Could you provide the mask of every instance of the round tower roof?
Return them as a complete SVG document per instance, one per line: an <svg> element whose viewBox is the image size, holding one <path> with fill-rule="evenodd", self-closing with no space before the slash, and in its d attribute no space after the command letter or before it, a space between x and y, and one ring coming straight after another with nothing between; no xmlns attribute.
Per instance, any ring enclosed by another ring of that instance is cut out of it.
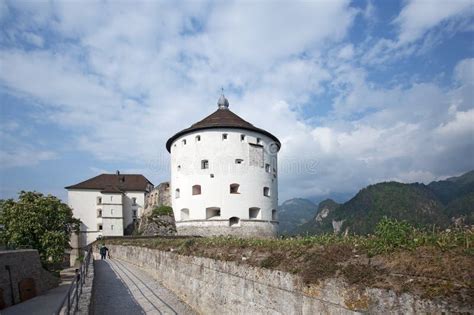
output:
<svg viewBox="0 0 474 315"><path fill-rule="evenodd" d="M166 148L170 153L171 146L174 141L181 136L196 131L210 129L221 128L242 129L257 132L267 136L273 140L277 145L279 150L281 144L277 137L276 137L267 131L254 126L237 115L228 109L229 103L223 94L218 101L218 109L214 112L200 121L190 126L189 128L182 130L171 137L166 143Z"/></svg>

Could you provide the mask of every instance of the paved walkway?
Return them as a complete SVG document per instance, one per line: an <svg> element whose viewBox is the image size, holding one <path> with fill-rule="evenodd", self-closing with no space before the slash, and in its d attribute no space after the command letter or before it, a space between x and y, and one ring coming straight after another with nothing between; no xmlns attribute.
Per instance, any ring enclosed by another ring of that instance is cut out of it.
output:
<svg viewBox="0 0 474 315"><path fill-rule="evenodd" d="M96 315L109 314L196 314L193 310L170 291L163 287L146 272L138 267L120 260L112 259L95 261L94 296L94 305L92 313Z"/></svg>

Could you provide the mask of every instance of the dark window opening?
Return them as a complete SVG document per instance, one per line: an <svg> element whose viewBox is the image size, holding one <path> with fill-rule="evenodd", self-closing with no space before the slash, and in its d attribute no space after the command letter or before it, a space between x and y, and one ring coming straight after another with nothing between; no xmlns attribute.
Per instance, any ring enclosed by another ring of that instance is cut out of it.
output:
<svg viewBox="0 0 474 315"><path fill-rule="evenodd" d="M235 227L240 225L240 219L237 217L231 217L229 220L229 226L233 227L231 226L234 226Z"/></svg>
<svg viewBox="0 0 474 315"><path fill-rule="evenodd" d="M272 220L275 221L277 220L277 212L274 208L272 211Z"/></svg>
<svg viewBox="0 0 474 315"><path fill-rule="evenodd" d="M220 208L214 207L209 207L211 208L206 208L206 219L209 219L215 217L220 217L221 213L221 212Z"/></svg>
<svg viewBox="0 0 474 315"><path fill-rule="evenodd" d="M192 187L192 195L200 195L201 193L201 186L199 185L195 185L193 186Z"/></svg>
<svg viewBox="0 0 474 315"><path fill-rule="evenodd" d="M231 184L230 187L230 193L233 194L239 194L239 189L240 185L238 184Z"/></svg>
<svg viewBox="0 0 474 315"><path fill-rule="evenodd" d="M270 188L268 187L264 187L263 190L263 195L269 197L270 195Z"/></svg>
<svg viewBox="0 0 474 315"><path fill-rule="evenodd" d="M249 208L249 219L257 219L259 216L260 212L260 208L256 207L253 207Z"/></svg>

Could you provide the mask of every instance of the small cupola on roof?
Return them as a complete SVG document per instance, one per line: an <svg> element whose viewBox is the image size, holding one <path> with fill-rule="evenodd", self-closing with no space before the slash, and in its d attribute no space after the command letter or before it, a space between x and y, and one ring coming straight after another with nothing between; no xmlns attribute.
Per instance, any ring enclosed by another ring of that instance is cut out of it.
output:
<svg viewBox="0 0 474 315"><path fill-rule="evenodd" d="M221 109L228 109L229 105L229 103L227 99L224 95L225 94L222 94L218 101L218 108Z"/></svg>

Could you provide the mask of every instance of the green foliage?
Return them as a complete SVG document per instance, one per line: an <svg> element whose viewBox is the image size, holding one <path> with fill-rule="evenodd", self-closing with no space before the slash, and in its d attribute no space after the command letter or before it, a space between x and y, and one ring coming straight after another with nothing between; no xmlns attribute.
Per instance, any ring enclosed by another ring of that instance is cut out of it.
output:
<svg viewBox="0 0 474 315"><path fill-rule="evenodd" d="M173 211L172 207L166 206L158 206L160 207L155 207L152 211L152 215L155 216L160 216L164 215L171 216L173 215Z"/></svg>
<svg viewBox="0 0 474 315"><path fill-rule="evenodd" d="M70 234L74 231L79 231L80 220L73 218L71 209L57 198L50 195L46 196L37 192L29 192L21 191L17 202L11 199L0 202L1 209L0 214L0 223L5 226L0 232L0 237L7 247L11 248L30 247L38 250L42 264L48 268L52 268L62 262L65 249L69 248L69 244Z"/></svg>
<svg viewBox="0 0 474 315"><path fill-rule="evenodd" d="M428 185L420 184L405 184L394 182L388 182L371 185L363 189L352 199L334 209L321 221L312 220L301 226L298 232L317 234L329 233L333 231L332 221L342 222L341 232L347 231L361 235L374 234L377 223L385 217L400 221L404 221L418 228L434 226L445 228L453 224L452 218L459 219L460 224L469 225L474 224L474 170L461 176L451 178L441 181L433 182Z"/></svg>
<svg viewBox="0 0 474 315"><path fill-rule="evenodd" d="M399 221L395 219L391 219L384 217L377 225L375 229L375 234L378 238L380 243L387 247L403 247L409 239L414 229L415 228L405 221Z"/></svg>

